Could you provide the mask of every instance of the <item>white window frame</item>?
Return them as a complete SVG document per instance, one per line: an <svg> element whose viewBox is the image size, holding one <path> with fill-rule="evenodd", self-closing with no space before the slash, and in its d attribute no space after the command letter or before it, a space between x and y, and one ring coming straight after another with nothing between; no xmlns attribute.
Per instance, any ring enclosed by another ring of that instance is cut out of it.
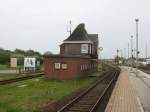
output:
<svg viewBox="0 0 150 112"><path fill-rule="evenodd" d="M62 69L67 69L67 67L68 67L66 63L62 63L61 66Z"/></svg>
<svg viewBox="0 0 150 112"><path fill-rule="evenodd" d="M88 53L88 44L81 44L81 53Z"/></svg>
<svg viewBox="0 0 150 112"><path fill-rule="evenodd" d="M61 69L61 63L56 63L54 64L55 68L56 69Z"/></svg>

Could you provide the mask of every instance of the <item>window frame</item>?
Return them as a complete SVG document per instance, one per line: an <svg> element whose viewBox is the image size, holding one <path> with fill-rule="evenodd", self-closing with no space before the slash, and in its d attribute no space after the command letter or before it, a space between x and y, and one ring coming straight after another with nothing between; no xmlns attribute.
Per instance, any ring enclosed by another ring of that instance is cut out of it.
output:
<svg viewBox="0 0 150 112"><path fill-rule="evenodd" d="M55 64L54 62L54 67L56 70L60 70L61 68L61 63L57 62ZM57 66L57 64L58 64L58 65Z"/></svg>
<svg viewBox="0 0 150 112"><path fill-rule="evenodd" d="M68 67L67 63L62 63L61 65L61 69L65 70L69 68ZM66 67L63 66L66 65Z"/></svg>
<svg viewBox="0 0 150 112"><path fill-rule="evenodd" d="M89 50L88 46L89 48L88 44L81 44L81 53L86 53L84 54L88 53L88 48Z"/></svg>

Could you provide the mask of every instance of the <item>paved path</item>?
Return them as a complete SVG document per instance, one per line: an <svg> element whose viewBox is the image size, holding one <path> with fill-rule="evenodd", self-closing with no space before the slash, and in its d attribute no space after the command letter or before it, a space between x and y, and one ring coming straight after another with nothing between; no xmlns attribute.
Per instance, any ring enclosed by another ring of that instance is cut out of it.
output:
<svg viewBox="0 0 150 112"><path fill-rule="evenodd" d="M144 110L144 112L150 112L150 75L145 73L141 71L138 71L138 75L135 74L135 72L130 72L130 79L132 83L132 84L134 87L139 97L139 98Z"/></svg>
<svg viewBox="0 0 150 112"><path fill-rule="evenodd" d="M19 72L15 70L0 70L0 74L15 74Z"/></svg>
<svg viewBox="0 0 150 112"><path fill-rule="evenodd" d="M128 69L124 68L123 67L119 76L116 84L112 94L110 98L109 102L106 108L105 112L141 112L142 109L139 108L141 107L134 89L133 88L130 82L129 77L129 73Z"/></svg>

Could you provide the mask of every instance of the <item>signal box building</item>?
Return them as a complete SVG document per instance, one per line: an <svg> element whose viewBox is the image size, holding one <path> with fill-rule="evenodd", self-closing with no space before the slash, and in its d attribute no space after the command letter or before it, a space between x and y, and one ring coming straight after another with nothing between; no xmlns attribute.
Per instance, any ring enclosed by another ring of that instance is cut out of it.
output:
<svg viewBox="0 0 150 112"><path fill-rule="evenodd" d="M98 34L88 34L85 28L85 25L83 24L79 24L68 38L63 41L63 42L60 46L60 54L58 55L46 55L45 58L45 75L47 79L60 79L67 80L80 78L85 76L90 73L97 72L98 62Z"/></svg>

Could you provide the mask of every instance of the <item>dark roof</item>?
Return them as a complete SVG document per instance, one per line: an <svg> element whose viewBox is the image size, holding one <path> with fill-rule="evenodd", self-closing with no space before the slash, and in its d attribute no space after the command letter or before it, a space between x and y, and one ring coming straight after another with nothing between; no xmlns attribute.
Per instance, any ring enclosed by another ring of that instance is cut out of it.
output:
<svg viewBox="0 0 150 112"><path fill-rule="evenodd" d="M88 34L89 39L94 42L98 41L98 34Z"/></svg>
<svg viewBox="0 0 150 112"><path fill-rule="evenodd" d="M88 34L85 28L85 26L83 23L79 24L69 37L63 41L91 41L95 44L93 45L97 45L95 46L98 47L98 34Z"/></svg>
<svg viewBox="0 0 150 112"><path fill-rule="evenodd" d="M94 42L94 43L98 48L98 34L88 34L89 39Z"/></svg>
<svg viewBox="0 0 150 112"><path fill-rule="evenodd" d="M88 39L88 34L86 30L85 31L85 26L82 22L81 24L79 24L69 37L63 41L90 41L89 37Z"/></svg>

